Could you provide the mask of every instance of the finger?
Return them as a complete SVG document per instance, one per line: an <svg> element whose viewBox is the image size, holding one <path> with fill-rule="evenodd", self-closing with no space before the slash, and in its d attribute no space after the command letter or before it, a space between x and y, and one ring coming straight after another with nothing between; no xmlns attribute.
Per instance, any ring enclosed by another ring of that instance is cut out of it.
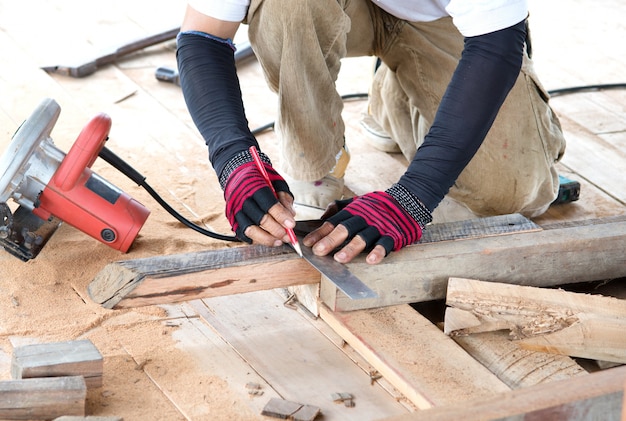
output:
<svg viewBox="0 0 626 421"><path fill-rule="evenodd" d="M365 249L366 245L362 238L358 236L354 238L345 246L338 252L334 256L335 260L341 263L347 263L351 261L355 257L358 255Z"/></svg>
<svg viewBox="0 0 626 421"><path fill-rule="evenodd" d="M286 231L284 227L275 220L274 220L272 216L267 213L257 226L267 233L273 237L277 239L281 239L285 242L290 241Z"/></svg>
<svg viewBox="0 0 626 421"><path fill-rule="evenodd" d="M286 228L295 228L295 222L294 215L290 211L290 210L280 203L277 203L269 209L268 213L273 219L275 221L283 227L283 231Z"/></svg>
<svg viewBox="0 0 626 421"><path fill-rule="evenodd" d="M371 249L374 244L379 240L380 234L377 228L373 226L368 226L356 235L361 238L365 243L365 249L367 250Z"/></svg>
<svg viewBox="0 0 626 421"><path fill-rule="evenodd" d="M277 194L280 204L281 204L288 210L293 218L296 214L293 205L294 199L293 201L293 196L283 191L279 191Z"/></svg>
<svg viewBox="0 0 626 421"><path fill-rule="evenodd" d="M281 246L284 242L283 239L278 238L270 234L259 226L251 225L245 230L244 234L251 239L253 244L258 244L273 247Z"/></svg>
<svg viewBox="0 0 626 421"><path fill-rule="evenodd" d="M323 256L328 254L331 252L344 242L348 237L348 232L346 228L342 225L337 225L330 233L316 241L312 249L314 253L319 256ZM320 229L324 227L323 225Z"/></svg>
<svg viewBox="0 0 626 421"><path fill-rule="evenodd" d="M303 244L308 247L312 247L319 241L324 237L331 233L335 226L328 222L324 222L320 227L308 234L303 238Z"/></svg>
<svg viewBox="0 0 626 421"><path fill-rule="evenodd" d="M387 253L384 247L380 245L376 245L372 251L368 254L366 258L366 262L369 264L377 264L379 263L386 257Z"/></svg>

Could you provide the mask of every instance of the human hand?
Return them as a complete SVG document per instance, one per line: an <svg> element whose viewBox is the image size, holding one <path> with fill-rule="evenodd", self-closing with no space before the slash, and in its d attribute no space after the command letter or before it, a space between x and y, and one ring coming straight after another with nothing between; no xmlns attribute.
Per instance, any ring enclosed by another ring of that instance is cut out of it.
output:
<svg viewBox="0 0 626 421"><path fill-rule="evenodd" d="M262 154L262 161L277 196L274 193L259 170L250 153L246 150L233 159L232 169L224 184L224 196L226 203L226 215L236 236L245 242L270 246L278 246L290 241L285 228L295 228L293 204L293 197L285 181L272 167L267 157Z"/></svg>
<svg viewBox="0 0 626 421"><path fill-rule="evenodd" d="M430 214L424 207L426 214L419 221L410 214L391 193L396 191L391 189L384 192L380 191L374 192L346 201L336 202L325 215L336 212L326 220L322 226L306 236L303 240L303 244L313 248L313 252L317 255L327 255L346 242L334 256L335 260L345 264L350 261L360 253L365 250L369 252L366 258L367 263L374 264L380 263L389 252L398 250L405 246L419 241L424 225L429 222ZM401 200L405 199L404 195Z"/></svg>

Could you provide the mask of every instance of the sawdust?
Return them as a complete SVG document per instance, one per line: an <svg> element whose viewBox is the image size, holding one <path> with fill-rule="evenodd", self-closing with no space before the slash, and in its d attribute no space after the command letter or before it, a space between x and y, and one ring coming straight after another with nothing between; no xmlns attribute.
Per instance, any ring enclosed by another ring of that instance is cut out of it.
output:
<svg viewBox="0 0 626 421"><path fill-rule="evenodd" d="M173 319L187 317L183 314L171 314L162 307L154 306L125 310L106 310L90 299L86 289L94 276L110 262L164 254L181 253L226 246L184 227L164 211L159 209L144 191L132 186L124 188L129 194L150 207L152 213L127 255L106 246L64 223L36 258L25 263L1 250L0 263L3 267L0 282L0 380L10 379L10 364L13 347L20 345L90 338L104 357L103 387L89 390L86 409L88 415L121 416L125 421L142 420L170 420L259 419L239 396L235 396L223 379L199 367L199 362L186 352L172 335L178 328ZM201 217L218 225L215 229L227 229L223 217L217 210ZM104 170L105 178L117 185L127 185L116 172ZM222 212L220 201L215 198L216 206Z"/></svg>

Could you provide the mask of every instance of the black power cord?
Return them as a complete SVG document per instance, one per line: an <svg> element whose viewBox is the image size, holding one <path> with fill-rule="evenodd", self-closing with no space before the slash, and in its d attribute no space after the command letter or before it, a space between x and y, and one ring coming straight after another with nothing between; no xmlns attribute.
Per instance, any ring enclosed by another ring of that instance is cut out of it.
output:
<svg viewBox="0 0 626 421"><path fill-rule="evenodd" d="M162 198L145 180L145 177L137 171L106 147L103 147L99 154L102 159L111 165L147 191L165 210L186 226L202 234L218 240L240 242L237 237L220 234L203 228L185 218L167 203Z"/></svg>
<svg viewBox="0 0 626 421"><path fill-rule="evenodd" d="M547 92L553 97L567 94L571 94L575 93L596 91L616 89L621 89L626 88L626 83L617 83L613 84L604 84L588 85L571 87L552 90Z"/></svg>
<svg viewBox="0 0 626 421"><path fill-rule="evenodd" d="M235 236L224 235L205 229L190 221L184 217L174 209L144 180L146 178L106 147L104 147L98 155L104 160L147 191L162 207L176 219L188 227L202 234L218 240L237 242L242 241ZM562 95L584 92L626 88L626 83L617 83L615 84L605 84L580 86L558 89L547 91L552 97ZM344 101L356 99L365 99L369 97L368 93L343 94L341 97ZM252 131L252 134L255 135L274 128L274 122L270 122Z"/></svg>
<svg viewBox="0 0 626 421"><path fill-rule="evenodd" d="M626 83L617 83L613 84L602 84L578 86L565 88L556 89L548 91L548 94L553 97L576 93L597 91L615 89L621 89L626 88ZM368 93L356 93L354 94L348 94L340 96L343 100L362 99L368 98ZM274 128L274 122L270 122L253 130L251 134L255 135Z"/></svg>

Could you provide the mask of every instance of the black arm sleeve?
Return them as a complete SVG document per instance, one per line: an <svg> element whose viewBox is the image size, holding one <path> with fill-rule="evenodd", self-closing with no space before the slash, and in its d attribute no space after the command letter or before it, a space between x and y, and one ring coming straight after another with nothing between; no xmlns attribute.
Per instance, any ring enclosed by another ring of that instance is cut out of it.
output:
<svg viewBox="0 0 626 421"><path fill-rule="evenodd" d="M192 119L206 142L209 152L209 158L219 178L228 161L241 152L247 150L253 145L258 147L258 143L250 131L245 114L239 82L236 71L233 46L230 42L196 32L184 32L178 35L176 56L183 95Z"/></svg>
<svg viewBox="0 0 626 421"><path fill-rule="evenodd" d="M525 36L525 21L503 30L479 36L466 38L462 56L443 97L430 130L399 183L420 199L430 212L435 209L479 148L491 127L502 104L516 80L521 68Z"/></svg>

